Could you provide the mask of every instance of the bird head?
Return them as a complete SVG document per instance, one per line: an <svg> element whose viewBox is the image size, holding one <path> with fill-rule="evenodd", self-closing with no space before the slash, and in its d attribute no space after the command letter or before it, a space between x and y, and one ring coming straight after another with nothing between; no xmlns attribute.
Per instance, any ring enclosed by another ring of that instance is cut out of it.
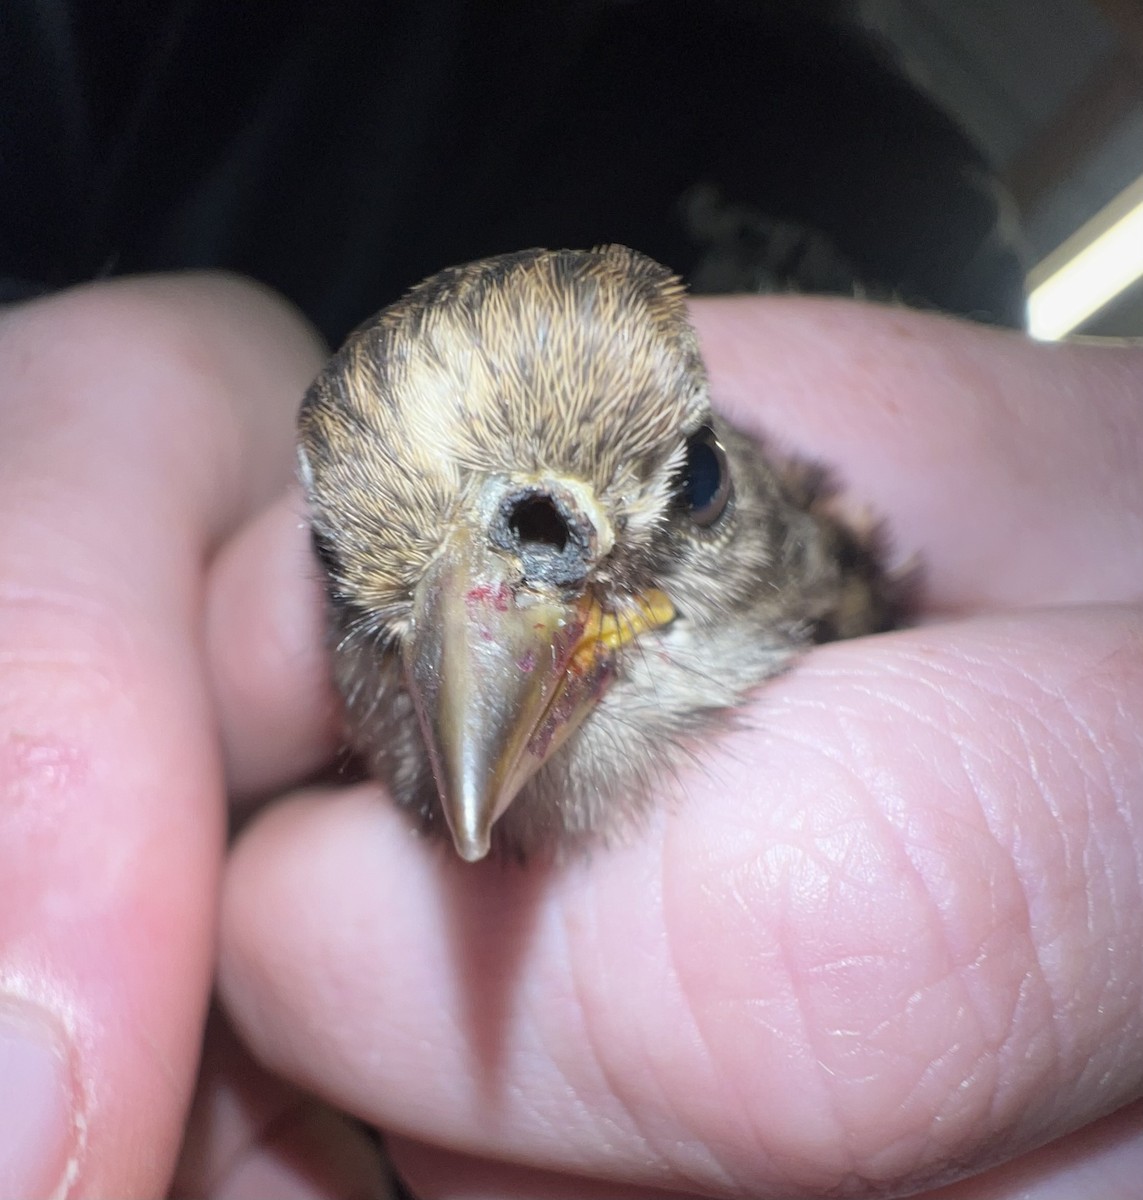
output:
<svg viewBox="0 0 1143 1200"><path fill-rule="evenodd" d="M682 734L785 663L826 609L837 557L756 450L711 413L706 376L679 282L663 267L621 246L590 251L524 251L442 271L355 332L312 386L299 417L301 472L330 597L336 674L347 700L356 740L401 801L419 810L428 827L446 825L462 858L483 858L498 828L506 844L525 850L559 835L614 827L619 793L641 794Z"/></svg>

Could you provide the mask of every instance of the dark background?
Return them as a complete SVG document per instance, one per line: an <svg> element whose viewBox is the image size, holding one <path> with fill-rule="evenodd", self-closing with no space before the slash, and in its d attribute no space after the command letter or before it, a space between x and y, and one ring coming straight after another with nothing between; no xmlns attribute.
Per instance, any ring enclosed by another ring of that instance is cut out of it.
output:
<svg viewBox="0 0 1143 1200"><path fill-rule="evenodd" d="M761 0L520 0L516 2L313 0L4 0L0 20L0 274L10 298L110 274L189 267L228 267L283 290L336 344L352 326L423 276L448 263L531 245L580 246L619 240L655 256L710 290L852 290L1011 325L1023 322L1023 264L1009 224L1000 224L997 185L981 155L947 118L900 77L885 53L849 22L842 3L771 4Z"/></svg>

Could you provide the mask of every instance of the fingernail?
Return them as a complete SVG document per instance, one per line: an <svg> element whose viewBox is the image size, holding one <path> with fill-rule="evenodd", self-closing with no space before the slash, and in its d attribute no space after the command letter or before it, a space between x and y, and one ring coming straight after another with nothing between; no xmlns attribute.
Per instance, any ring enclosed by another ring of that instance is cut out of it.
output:
<svg viewBox="0 0 1143 1200"><path fill-rule="evenodd" d="M74 1139L73 1097L67 1047L59 1027L44 1014L26 1005L5 1005L0 1000L0 1197L50 1197L61 1189Z"/></svg>

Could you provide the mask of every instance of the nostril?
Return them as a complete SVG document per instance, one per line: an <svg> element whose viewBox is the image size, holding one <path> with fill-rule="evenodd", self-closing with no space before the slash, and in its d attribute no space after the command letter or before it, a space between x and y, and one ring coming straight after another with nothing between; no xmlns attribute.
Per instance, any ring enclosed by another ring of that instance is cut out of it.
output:
<svg viewBox="0 0 1143 1200"><path fill-rule="evenodd" d="M532 486L515 490L501 497L489 529L492 544L519 557L525 580L536 585L572 585L581 582L588 572L595 546L595 531L590 519L576 507L573 497L560 490Z"/></svg>
<svg viewBox="0 0 1143 1200"><path fill-rule="evenodd" d="M549 547L558 554L564 551L570 539L570 532L567 521L551 498L547 496L534 494L516 501L508 517L508 526L520 546L534 548Z"/></svg>

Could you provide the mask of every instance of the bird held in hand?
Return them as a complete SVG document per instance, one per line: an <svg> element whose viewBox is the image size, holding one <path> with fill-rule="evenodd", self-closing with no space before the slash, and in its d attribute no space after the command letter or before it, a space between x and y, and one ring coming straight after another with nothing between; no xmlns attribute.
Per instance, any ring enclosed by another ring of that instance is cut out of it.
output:
<svg viewBox="0 0 1143 1200"><path fill-rule="evenodd" d="M630 249L612 246L588 252L530 250L443 270L354 332L309 390L300 415L300 458L316 549L326 577L336 681L346 701L353 743L399 803L414 811L427 830L449 832L462 858L480 860L492 847L524 856L587 835L619 832L643 810L679 754L812 642L886 629L894 619L894 588L880 567L874 539L836 519L820 472L801 464L777 464L712 411L703 364L680 282L663 267Z"/></svg>

